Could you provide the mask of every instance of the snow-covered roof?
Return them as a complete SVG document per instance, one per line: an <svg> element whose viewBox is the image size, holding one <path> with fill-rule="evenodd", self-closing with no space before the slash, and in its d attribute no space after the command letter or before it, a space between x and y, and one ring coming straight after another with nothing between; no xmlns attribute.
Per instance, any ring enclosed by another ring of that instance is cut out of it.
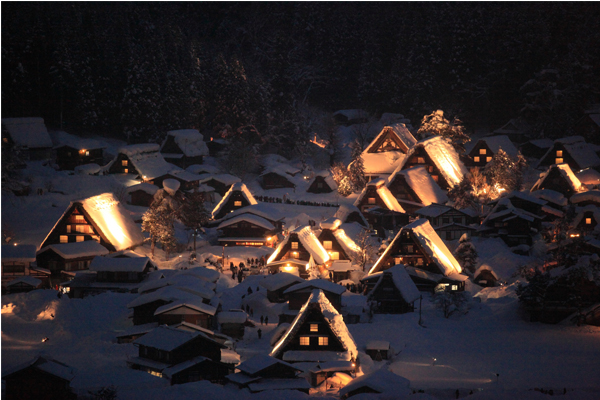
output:
<svg viewBox="0 0 600 400"><path fill-rule="evenodd" d="M99 173L104 168L99 165L95 163L88 163L90 164L86 164L75 166L74 171L76 174L81 175L91 175Z"/></svg>
<svg viewBox="0 0 600 400"><path fill-rule="evenodd" d="M162 375L168 378L172 378L176 374L190 368L207 361L211 363L215 362L203 356L198 356L193 358L177 364L171 366L162 370Z"/></svg>
<svg viewBox="0 0 600 400"><path fill-rule="evenodd" d="M300 371L299 369L288 363L278 359L272 357L265 354L258 354L236 366L236 370L237 369L249 375L253 375L258 373L263 370L275 364L282 365Z"/></svg>
<svg viewBox="0 0 600 400"><path fill-rule="evenodd" d="M169 172L169 175L180 180L187 182L199 182L201 178L200 175L195 174L183 169L174 169Z"/></svg>
<svg viewBox="0 0 600 400"><path fill-rule="evenodd" d="M394 239L370 270L369 274L379 271L381 267L382 260L384 260L394 247L395 242L399 239L405 230L411 230L414 237L424 249L424 250L436 263L445 276L455 273L460 273L462 269L460 265L439 236L432 227L427 219L423 218L415 221L403 227L398 233Z"/></svg>
<svg viewBox="0 0 600 400"><path fill-rule="evenodd" d="M597 224L595 230L600 229L600 207L592 204L582 207L577 207L577 214L572 222L571 226L576 227L581 222L585 215L585 213L591 212L593 217Z"/></svg>
<svg viewBox="0 0 600 400"><path fill-rule="evenodd" d="M346 291L345 287L327 280L321 279L313 279L302 282L290 287L283 292L286 294L294 292L308 288L312 290L320 289L325 291L334 293L340 295Z"/></svg>
<svg viewBox="0 0 600 400"><path fill-rule="evenodd" d="M508 136L504 135L497 135L493 136L489 136L481 138L478 142L485 142L490 149L494 154L497 154L500 148L511 157L517 157L518 151Z"/></svg>
<svg viewBox="0 0 600 400"><path fill-rule="evenodd" d="M217 174L221 171L218 167L210 165L204 164L195 164L186 168L187 171L191 173L200 175L201 174Z"/></svg>
<svg viewBox="0 0 600 400"><path fill-rule="evenodd" d="M355 254L360 252L361 248L347 235L344 229L339 228L333 231L333 235L349 257L351 257Z"/></svg>
<svg viewBox="0 0 600 400"><path fill-rule="evenodd" d="M269 291L274 291L291 284L303 282L305 280L295 275L284 272L279 272L279 273L266 276L266 277L258 283Z"/></svg>
<svg viewBox="0 0 600 400"><path fill-rule="evenodd" d="M407 155L403 164L400 168L404 166L406 162L419 147L423 148L440 171L443 176L450 186L457 185L468 172L455 149L446 139L441 136L436 136L420 141L415 145Z"/></svg>
<svg viewBox="0 0 600 400"><path fill-rule="evenodd" d="M515 118L510 120L504 125L502 127L495 130L494 133L501 134L513 134L517 133L524 134L531 128L523 119L519 118Z"/></svg>
<svg viewBox="0 0 600 400"><path fill-rule="evenodd" d="M202 333L197 331L193 332L162 325L156 328L132 342L137 345L141 345L154 348L159 350L172 351L185 344L197 337L202 336L209 340L213 341ZM219 344L220 348L225 346Z"/></svg>
<svg viewBox="0 0 600 400"><path fill-rule="evenodd" d="M235 176L228 174L218 174L209 173L205 174L198 175L200 176L200 183L204 183L213 180L217 181L225 185L232 185L236 183L241 182L241 179Z"/></svg>
<svg viewBox="0 0 600 400"><path fill-rule="evenodd" d="M334 179L329 170L324 170L315 174L315 180L317 176L319 176L323 177L327 185L333 190L337 190L338 186Z"/></svg>
<svg viewBox="0 0 600 400"><path fill-rule="evenodd" d="M175 142L185 155L189 157L202 156L209 156L209 150L203 139L203 135L199 133L199 131L195 129L182 129L180 130L167 131L167 137L172 136ZM166 138L165 141L162 146L166 143Z"/></svg>
<svg viewBox="0 0 600 400"><path fill-rule="evenodd" d="M34 118L2 118L1 123L7 130L14 143L21 146L29 148L48 148L52 147L52 141L44 123L43 118Z"/></svg>
<svg viewBox="0 0 600 400"><path fill-rule="evenodd" d="M250 205L254 205L258 204L258 203L253 196L244 183L238 182L233 184L225 195L213 210L212 213L213 219L218 214L225 205L231 195L235 192L240 192L244 198L248 201Z"/></svg>
<svg viewBox="0 0 600 400"><path fill-rule="evenodd" d="M448 198L446 194L433 179L424 166L415 166L404 170L397 168L388 180L388 185L393 181L396 174L400 174L404 176L406 182L421 200L423 205L428 205L434 203L442 204L447 202Z"/></svg>
<svg viewBox="0 0 600 400"><path fill-rule="evenodd" d="M369 350L389 350L390 348L390 344L388 341L378 340L369 340L366 345L366 349Z"/></svg>
<svg viewBox="0 0 600 400"><path fill-rule="evenodd" d="M119 332L116 336L117 338L137 335L141 335L149 332L159 326L157 322L152 322L147 324L135 325L128 328L123 331Z"/></svg>
<svg viewBox="0 0 600 400"><path fill-rule="evenodd" d="M134 300L127 304L127 308L133 308L159 300L170 302L181 300L194 299L200 298L200 295L188 288L175 286L165 286L167 287L162 287L155 291L141 295L134 299Z"/></svg>
<svg viewBox="0 0 600 400"><path fill-rule="evenodd" d="M1 379L5 380L8 376L20 371L29 367L33 367L39 370L50 374L70 382L75 376L75 369L47 355L38 355L30 361L13 368L3 374Z"/></svg>
<svg viewBox="0 0 600 400"><path fill-rule="evenodd" d="M536 197L558 205L563 206L567 206L568 202L567 198L563 194L550 189L541 189L531 193ZM541 207L546 207L545 205Z"/></svg>
<svg viewBox="0 0 600 400"><path fill-rule="evenodd" d="M321 265L328 261L330 258L327 252L323 247L313 232L310 226L303 226L305 227L300 227L295 230L283 240L269 258L267 263L269 263L276 259L279 253L287 243L292 235L295 234L304 247L314 259L317 264Z"/></svg>
<svg viewBox="0 0 600 400"><path fill-rule="evenodd" d="M538 180L531 189L531 192L533 192L539 188L550 174L551 171L557 169L574 191L579 191L581 188L581 183L575 175L568 164L563 163L561 164L555 164L550 166L545 172L541 173Z"/></svg>
<svg viewBox="0 0 600 400"><path fill-rule="evenodd" d="M185 307L202 313L211 315L215 315L216 311L216 308L208 304L203 303L202 298L198 297L188 297L188 298L180 300L173 301L173 302L162 306L156 309L154 313L155 316L163 314L181 307Z"/></svg>
<svg viewBox="0 0 600 400"><path fill-rule="evenodd" d="M218 229L222 229L233 224L243 221L249 222L250 223L261 227L268 230L274 230L275 228L272 223L265 219L259 216L253 214L245 213L224 221L216 228Z"/></svg>
<svg viewBox="0 0 600 400"><path fill-rule="evenodd" d="M174 196L179 189L181 184L180 183L180 182L174 179L165 179L163 182L163 187L164 189L169 195Z"/></svg>
<svg viewBox="0 0 600 400"><path fill-rule="evenodd" d="M223 311L217 314L218 324L230 323L239 324L243 324L247 321L248 317L247 313L242 311Z"/></svg>
<svg viewBox="0 0 600 400"><path fill-rule="evenodd" d="M342 223L343 222L339 219L334 217L328 219L321 222L320 225L321 229L325 229L336 230Z"/></svg>
<svg viewBox="0 0 600 400"><path fill-rule="evenodd" d="M331 267L330 265L327 269L330 271L334 271L341 272L349 271L360 270L360 267L353 265L351 261L347 260L337 260L332 262Z"/></svg>
<svg viewBox="0 0 600 400"><path fill-rule="evenodd" d="M371 153L363 152L361 156L365 173L369 175L390 174L400 165L402 164L405 159L406 155L399 151L386 151L388 152Z"/></svg>
<svg viewBox="0 0 600 400"><path fill-rule="evenodd" d="M167 162L164 158L162 154L158 152L159 148L158 144L145 143L147 144L140 144L125 146L119 149L119 152L127 156L142 177L149 180L166 175L173 170L178 169L174 165ZM111 162L115 163L116 159Z"/></svg>
<svg viewBox="0 0 600 400"><path fill-rule="evenodd" d="M143 242L144 238L139 227L134 221L131 215L112 193L106 193L75 202L81 203L84 209L94 221L109 242L114 246L116 251L122 250L139 245Z"/></svg>
<svg viewBox="0 0 600 400"><path fill-rule="evenodd" d="M369 226L369 225L361 211L356 206L347 204L342 204L338 209L335 214L334 217L339 219L343 222L345 222L347 217L353 212L357 212L360 217L363 221L365 226Z"/></svg>
<svg viewBox="0 0 600 400"><path fill-rule="evenodd" d="M34 287L38 287L43 282L39 279L35 278L31 276L20 276L5 284L6 288L20 283L24 283L30 285Z"/></svg>
<svg viewBox="0 0 600 400"><path fill-rule="evenodd" d="M488 271L493 275L496 280L499 280L499 278L495 271L492 268L492 267L487 264L482 264L474 273L473 277L474 279L478 277L483 271Z"/></svg>
<svg viewBox="0 0 600 400"><path fill-rule="evenodd" d="M412 134L408 129L404 123L397 123L384 127L371 143L367 146L363 152L363 154L368 153L384 134L391 133L395 134L400 141L406 145L409 149L415 145L417 141Z"/></svg>
<svg viewBox="0 0 600 400"><path fill-rule="evenodd" d="M352 354L355 358L358 354L357 348L354 340L343 320L343 318L331 304L321 289L314 289L308 300L303 306L287 331L277 343L271 351L270 356L277 357L281 351L291 340L298 332L310 310L314 308L318 309L322 314L325 320L329 325L333 333L340 341L345 350L345 354L333 354L337 359L341 358L349 360ZM320 361L320 358L307 361ZM297 351L294 353L305 353L305 351ZM334 353L332 352L318 352L321 353ZM324 359L321 361L329 361Z"/></svg>
<svg viewBox="0 0 600 400"><path fill-rule="evenodd" d="M158 152L160 148L159 144L151 143L143 143L141 144L135 144L124 146L119 148L118 152L128 156L129 157L145 153L151 153Z"/></svg>
<svg viewBox="0 0 600 400"><path fill-rule="evenodd" d="M390 191L386 185L386 180L381 178L369 182L354 202L354 206L360 205L365 195L366 195L370 188L375 187L377 193L380 197L388 209L394 211L398 212L405 213L405 211L400 205L397 200Z"/></svg>
<svg viewBox="0 0 600 400"><path fill-rule="evenodd" d="M351 392L364 387L367 387L376 392L400 398L407 396L410 392L410 381L403 377L395 374L384 367L373 372L354 379L340 390L339 393L340 398Z"/></svg>
<svg viewBox="0 0 600 400"><path fill-rule="evenodd" d="M555 143L562 143L565 149L575 161L581 170L588 168L599 166L600 164L600 158L595 151L595 147L585 141L584 137L578 136L572 136L555 140ZM549 156L554 159L551 153L554 149L553 145L540 160L543 160Z"/></svg>
<svg viewBox="0 0 600 400"><path fill-rule="evenodd" d="M593 202L600 204L600 190L590 190L592 191L588 191L580 193L575 194L571 197L569 201L573 204L578 204L578 203L590 201Z"/></svg>
<svg viewBox="0 0 600 400"><path fill-rule="evenodd" d="M1 258L3 262L12 261L27 261L32 262L36 260L36 245L19 245L7 244L1 246Z"/></svg>
<svg viewBox="0 0 600 400"><path fill-rule="evenodd" d="M374 293L375 290L383 280L383 276L388 273L391 274L393 283L400 292L402 297L407 303L411 303L415 301L420 298L420 293L415 284L410 277L407 272L404 265L397 265L390 268L384 272L379 280L373 289L370 293Z"/></svg>
<svg viewBox="0 0 600 400"><path fill-rule="evenodd" d="M149 263L153 265L148 257L124 258L95 257L90 264L89 269L91 271L128 272L143 272L147 267Z"/></svg>
<svg viewBox="0 0 600 400"><path fill-rule="evenodd" d="M159 189L158 187L152 184L144 182L138 184L127 187L126 192L129 193L140 190L151 195L154 195Z"/></svg>
<svg viewBox="0 0 600 400"><path fill-rule="evenodd" d="M554 142L550 139L536 139L528 141L528 142L540 148L544 148L547 149L552 147Z"/></svg>
<svg viewBox="0 0 600 400"><path fill-rule="evenodd" d="M108 249L97 242L93 240L88 240L88 241L69 243L54 244L46 246L37 253L38 255L51 249L65 259L70 259L82 257L90 257L104 255L109 253Z"/></svg>
<svg viewBox="0 0 600 400"><path fill-rule="evenodd" d="M53 147L58 148L66 146L79 150L102 149L107 147L107 145L99 140L82 138L61 131L53 133L54 137L58 144Z"/></svg>
<svg viewBox="0 0 600 400"><path fill-rule="evenodd" d="M416 211L416 214L431 218L435 218L453 209L453 207L448 206L440 204L431 204L427 206L420 209Z"/></svg>
<svg viewBox="0 0 600 400"><path fill-rule="evenodd" d="M600 172L597 171L591 168L588 168L576 174L577 178L584 184L589 185L600 185Z"/></svg>

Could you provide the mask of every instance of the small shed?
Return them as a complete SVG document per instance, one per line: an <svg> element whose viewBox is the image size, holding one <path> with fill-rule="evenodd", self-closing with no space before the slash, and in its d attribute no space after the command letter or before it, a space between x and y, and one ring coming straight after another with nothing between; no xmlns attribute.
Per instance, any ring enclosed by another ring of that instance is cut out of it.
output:
<svg viewBox="0 0 600 400"><path fill-rule="evenodd" d="M154 199L154 196L159 189L156 185L144 182L128 187L127 192L129 195L129 204L138 206L149 207L152 203Z"/></svg>
<svg viewBox="0 0 600 400"><path fill-rule="evenodd" d="M31 275L36 273L31 269L31 265L36 259L36 245L27 245L7 244L1 246L2 284L6 283L13 279L23 276Z"/></svg>
<svg viewBox="0 0 600 400"><path fill-rule="evenodd" d="M241 310L233 311L222 311L217 315L217 319L219 324L221 328L221 333L222 333L231 337L240 339L244 337L245 328L248 324L248 317L247 313Z"/></svg>
<svg viewBox="0 0 600 400"><path fill-rule="evenodd" d="M498 276L489 265L483 264L476 270L473 276L474 283L478 284L479 286L486 287L492 287L497 285L499 280Z"/></svg>
<svg viewBox="0 0 600 400"><path fill-rule="evenodd" d="M375 286L369 293L368 300L376 303L375 311L379 313L394 314L400 314L414 311L414 303L420 296L419 291L403 265L397 265L385 271L384 271Z"/></svg>
<svg viewBox="0 0 600 400"><path fill-rule="evenodd" d="M329 193L337 190L337 185L329 171L324 171L316 174L307 191L311 193Z"/></svg>
<svg viewBox="0 0 600 400"><path fill-rule="evenodd" d="M367 355L369 355L374 361L378 361L387 360L392 356L390 349L390 344L388 341L380 340L371 340L367 342L365 351Z"/></svg>
<svg viewBox="0 0 600 400"><path fill-rule="evenodd" d="M20 276L8 282L4 285L8 294L28 292L37 289L41 288L42 284L42 280L35 278L31 276Z"/></svg>

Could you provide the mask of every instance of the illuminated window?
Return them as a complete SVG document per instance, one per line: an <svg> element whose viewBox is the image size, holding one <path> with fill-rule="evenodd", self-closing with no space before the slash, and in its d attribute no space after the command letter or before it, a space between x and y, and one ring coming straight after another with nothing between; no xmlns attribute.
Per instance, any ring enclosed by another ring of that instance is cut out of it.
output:
<svg viewBox="0 0 600 400"><path fill-rule="evenodd" d="M563 158L556 158L555 160L555 164L559 164L563 163L564 159L563 161Z"/></svg>
<svg viewBox="0 0 600 400"><path fill-rule="evenodd" d="M76 228L76 232L83 233L87 233L87 225L76 225L75 228Z"/></svg>
<svg viewBox="0 0 600 400"><path fill-rule="evenodd" d="M124 173L128 173L129 169L128 171L128 168L125 168L124 171Z"/></svg>
<svg viewBox="0 0 600 400"><path fill-rule="evenodd" d="M486 154L486 150L487 149L483 148L479 150L479 154L484 155Z"/></svg>
<svg viewBox="0 0 600 400"><path fill-rule="evenodd" d="M395 257L394 260L395 264L397 265L401 263L402 262L402 258L400 257Z"/></svg>
<svg viewBox="0 0 600 400"><path fill-rule="evenodd" d="M300 345L305 346L311 345L310 344L310 337L305 336L301 336L303 337L300 337Z"/></svg>
<svg viewBox="0 0 600 400"><path fill-rule="evenodd" d="M71 225L67 225L66 227L67 233L71 233Z"/></svg>
<svg viewBox="0 0 600 400"><path fill-rule="evenodd" d="M310 324L310 331L313 332L318 332L318 324Z"/></svg>
<svg viewBox="0 0 600 400"><path fill-rule="evenodd" d="M339 252L331 252L330 255L331 259L334 260L339 260Z"/></svg>
<svg viewBox="0 0 600 400"><path fill-rule="evenodd" d="M323 243L323 247L327 250L331 250L332 248L332 242L330 241L324 241Z"/></svg>
<svg viewBox="0 0 600 400"><path fill-rule="evenodd" d="M61 235L60 238L60 243L68 243L68 236L64 235Z"/></svg>
<svg viewBox="0 0 600 400"><path fill-rule="evenodd" d="M374 198L368 198L368 204L376 204L376 199Z"/></svg>
<svg viewBox="0 0 600 400"><path fill-rule="evenodd" d="M556 153L556 157L563 157L563 151L561 150L557 150Z"/></svg>
<svg viewBox="0 0 600 400"><path fill-rule="evenodd" d="M292 254L292 257L295 259L299 259L299 253L296 251L295 250Z"/></svg>
<svg viewBox="0 0 600 400"><path fill-rule="evenodd" d="M436 175L432 175L432 179L436 182L438 182L438 176Z"/></svg>
<svg viewBox="0 0 600 400"><path fill-rule="evenodd" d="M291 242L291 248L294 249L298 249L298 242Z"/></svg>
<svg viewBox="0 0 600 400"><path fill-rule="evenodd" d="M486 157L486 162L490 162L492 159L492 157Z"/></svg>
<svg viewBox="0 0 600 400"><path fill-rule="evenodd" d="M92 239L98 242L100 242L100 236L96 235L92 235Z"/></svg>
<svg viewBox="0 0 600 400"><path fill-rule="evenodd" d="M434 167L433 166L429 166L428 169L428 170L431 174L434 170Z"/></svg>
<svg viewBox="0 0 600 400"><path fill-rule="evenodd" d="M587 225L591 224L591 218L586 218L586 224L589 224Z"/></svg>
<svg viewBox="0 0 600 400"><path fill-rule="evenodd" d="M84 236L80 235L79 235L77 236L76 237L76 242L83 242L84 240Z"/></svg>
<svg viewBox="0 0 600 400"><path fill-rule="evenodd" d="M425 161L423 157L417 157L417 163L420 164L425 164Z"/></svg>
<svg viewBox="0 0 600 400"><path fill-rule="evenodd" d="M328 344L328 337L319 337L319 341L318 342L319 346L327 346Z"/></svg>
<svg viewBox="0 0 600 400"><path fill-rule="evenodd" d="M480 162L480 157L479 156L475 156L474 158L474 162Z"/></svg>
<svg viewBox="0 0 600 400"><path fill-rule="evenodd" d="M89 156L89 151L86 151L85 154L87 156Z"/></svg>
<svg viewBox="0 0 600 400"><path fill-rule="evenodd" d="M417 261L417 265L422 266L424 263L422 258L418 258Z"/></svg>
<svg viewBox="0 0 600 400"><path fill-rule="evenodd" d="M457 291L458 289L458 285L452 285L451 288L452 291Z"/></svg>
<svg viewBox="0 0 600 400"><path fill-rule="evenodd" d="M242 202L240 201L234 201L234 206L236 207L240 207L242 206Z"/></svg>
<svg viewBox="0 0 600 400"><path fill-rule="evenodd" d="M77 223L81 223L85 222L84 216L82 215L75 215L75 220Z"/></svg>
<svg viewBox="0 0 600 400"><path fill-rule="evenodd" d="M128 160L122 160L122 166L126 167L127 165L128 167Z"/></svg>

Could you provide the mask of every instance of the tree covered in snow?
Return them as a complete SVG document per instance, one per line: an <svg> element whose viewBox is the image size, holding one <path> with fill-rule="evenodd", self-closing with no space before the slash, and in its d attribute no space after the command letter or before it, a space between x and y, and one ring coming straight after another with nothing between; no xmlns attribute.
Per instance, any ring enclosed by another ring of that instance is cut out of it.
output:
<svg viewBox="0 0 600 400"><path fill-rule="evenodd" d="M12 146L6 143L2 142L1 155L1 188L3 192L14 193L23 190L26 185L22 182L20 173L21 167L24 163L21 157L22 152L20 146Z"/></svg>
<svg viewBox="0 0 600 400"><path fill-rule="evenodd" d="M351 158L352 160L348 167L348 176L351 183L353 192L362 191L366 184L367 180L365 173L364 166L362 158L362 149L357 141L353 142Z"/></svg>
<svg viewBox="0 0 600 400"><path fill-rule="evenodd" d="M478 254L476 248L467 236L467 234L463 234L459 241L459 245L455 251L454 255L456 259L464 270L468 272L471 276L475 272L477 264L478 258Z"/></svg>
<svg viewBox="0 0 600 400"><path fill-rule="evenodd" d="M353 184L350 178L348 169L343 164L338 162L339 163L334 163L330 170L332 177L336 183L338 187L338 193L345 197L353 193L354 189Z"/></svg>
<svg viewBox="0 0 600 400"><path fill-rule="evenodd" d="M162 243L168 259L168 254L174 250L176 243L174 224L178 214L179 204L169 195L163 190L159 190L156 194L154 199L150 207L142 216L142 231L150 233L151 250L153 257L157 241Z"/></svg>
<svg viewBox="0 0 600 400"><path fill-rule="evenodd" d="M210 214L206 209L204 205L205 199L204 193L200 192L189 192L186 193L183 201L177 211L178 219L188 228L194 231L193 236L194 246L193 244L194 253L196 250L196 234L201 228L207 224L210 218Z"/></svg>
<svg viewBox="0 0 600 400"><path fill-rule="evenodd" d="M454 203L454 207L458 209L463 209L467 208L474 207L477 201L477 200L473 193L473 188L469 175L464 175L459 184L452 187L448 192L448 196Z"/></svg>
<svg viewBox="0 0 600 400"><path fill-rule="evenodd" d="M356 236L355 242L358 247L360 249L354 253L352 257L352 263L359 266L361 268L361 272L365 270L365 266L375 261L377 257L377 249L374 245L370 234L368 230L364 229Z"/></svg>
<svg viewBox="0 0 600 400"><path fill-rule="evenodd" d="M453 292L441 291L434 294L432 300L436 307L437 308L443 311L444 317L447 318L456 313L465 313L468 311L469 297L469 292Z"/></svg>
<svg viewBox="0 0 600 400"><path fill-rule="evenodd" d="M441 136L447 139L453 146L459 154L464 153L465 151L464 144L470 141L470 137L466 133L461 121L456 116L451 122L444 117L444 112L441 110L437 110L430 114L423 117L421 124L417 132L419 140L434 136Z"/></svg>
<svg viewBox="0 0 600 400"><path fill-rule="evenodd" d="M521 189L523 178L523 172L527 164L526 159L519 153L516 158L509 156L504 150L499 149L490 162L484 168L483 173L491 186L491 189L497 193L504 191L517 191Z"/></svg>

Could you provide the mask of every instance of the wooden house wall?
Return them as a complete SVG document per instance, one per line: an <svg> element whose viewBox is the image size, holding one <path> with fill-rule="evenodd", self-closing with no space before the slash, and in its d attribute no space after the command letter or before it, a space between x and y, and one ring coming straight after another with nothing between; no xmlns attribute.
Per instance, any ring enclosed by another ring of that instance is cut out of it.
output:
<svg viewBox="0 0 600 400"><path fill-rule="evenodd" d="M580 222L577 226L576 228L579 230L583 232L589 232L593 231L598 224L599 221L595 220L593 211L585 211L583 217ZM589 218L591 219L590 224L586 224L586 219L587 219Z"/></svg>
<svg viewBox="0 0 600 400"><path fill-rule="evenodd" d="M386 270L400 263L406 265L411 266L437 274L443 274L440 268L422 247L416 239L411 231L404 230L392 245L392 249L383 257L381 270Z"/></svg>
<svg viewBox="0 0 600 400"><path fill-rule="evenodd" d="M11 261L1 261L1 278L3 284L9 282L18 277L30 275L30 261L15 262Z"/></svg>
<svg viewBox="0 0 600 400"><path fill-rule="evenodd" d="M180 307L166 313L160 314L155 317L159 325L174 325L183 322L191 323L207 329L212 329L214 316L184 307Z"/></svg>
<svg viewBox="0 0 600 400"><path fill-rule="evenodd" d="M307 190L307 192L314 193L329 193L333 191L334 189L329 186L324 177L320 176L316 176L311 184Z"/></svg>
<svg viewBox="0 0 600 400"><path fill-rule="evenodd" d="M281 355L287 351L297 350L314 351L326 351L343 352L344 350L343 345L332 331L319 309L313 307L308 310L305 319L293 338L281 349ZM324 337L328 337L328 345L318 345L318 336ZM309 345L300 345L300 337L306 337L306 336L310 337ZM318 332L310 332L310 324L318 324Z"/></svg>
<svg viewBox="0 0 600 400"><path fill-rule="evenodd" d="M313 289L309 287L304 289L292 292L287 294L289 301L289 310L300 310L304 304L308 301L308 299L312 293ZM341 311L341 295L334 293L329 291L323 290L323 292L334 308L339 312Z"/></svg>
<svg viewBox="0 0 600 400"><path fill-rule="evenodd" d="M471 165L478 167L483 167L487 165L491 160L495 154L489 147L485 141L479 141L474 147L469 154ZM480 150L485 150L485 154L481 154ZM476 157L478 157L479 161L476 161ZM486 158L490 157L489 162Z"/></svg>
<svg viewBox="0 0 600 400"><path fill-rule="evenodd" d="M262 176L260 180L261 187L266 190L272 189L283 188L293 188L296 186L286 178L276 173L271 172Z"/></svg>
<svg viewBox="0 0 600 400"><path fill-rule="evenodd" d="M546 177L537 190L545 189L549 189L563 194L565 197L570 198L575 192L571 185L568 182L561 172L559 168L556 167L551 169Z"/></svg>
<svg viewBox="0 0 600 400"><path fill-rule="evenodd" d="M146 207L150 207L150 206L154 199L154 196L142 190L135 190L137 191L132 191L130 194L131 199L130 204L133 205Z"/></svg>
<svg viewBox="0 0 600 400"><path fill-rule="evenodd" d="M2 398L6 400L70 400L78 398L71 390L69 381L63 379L37 369L33 367L29 367L15 373L5 378L5 389Z"/></svg>
<svg viewBox="0 0 600 400"><path fill-rule="evenodd" d="M38 267L44 268L50 270L53 276L59 275L61 271L75 271L88 269L91 261L95 256L89 256L70 259L65 259L53 250L48 250L37 255L36 259ZM70 265L66 264L70 263Z"/></svg>
<svg viewBox="0 0 600 400"><path fill-rule="evenodd" d="M309 262L310 258L310 254L305 248L295 233L291 233L289 239L272 262L279 261L286 259L293 259L305 261ZM293 241L298 243L298 249L292 249L292 245ZM294 256L294 253L297 253L297 256Z"/></svg>
<svg viewBox="0 0 600 400"><path fill-rule="evenodd" d="M559 163L567 163L574 172L580 171L581 169L578 163L566 149L564 145L559 142L555 142L551 150L546 157L542 158L537 166L549 166L553 164L560 164L557 162L557 158L560 158L564 159ZM557 157L557 151L562 151L562 157Z"/></svg>
<svg viewBox="0 0 600 400"><path fill-rule="evenodd" d="M450 225L445 227L435 229L436 233L444 240L454 240L459 239L463 234L467 234L467 239L473 236L477 231L474 229L470 229L464 228L460 226L454 225Z"/></svg>
<svg viewBox="0 0 600 400"><path fill-rule="evenodd" d="M387 212L381 213L379 212L365 213L365 217L371 226L376 232L379 237L385 238L390 231L396 232L397 228L407 225L409 222L409 215L389 210Z"/></svg>
<svg viewBox="0 0 600 400"><path fill-rule="evenodd" d="M357 206L361 212L365 212L369 209L379 207L385 209L389 209L385 203L381 198L377 192L377 188L372 185L369 186L367 186L366 191L360 202ZM369 204L369 198L375 198L375 204Z"/></svg>
<svg viewBox="0 0 600 400"><path fill-rule="evenodd" d="M417 145L414 152L406 162L403 167L403 170L416 166L420 165L424 165L429 173L433 179L437 182L441 189L445 190L449 189L451 185L446 180L438 168L429 155L425 150L422 145ZM419 163L419 158L423 159L424 163Z"/></svg>
<svg viewBox="0 0 600 400"><path fill-rule="evenodd" d="M160 307L171 302L160 299L153 302L147 303L133 308L133 325L140 325L153 322L156 322L157 318L154 315L155 311Z"/></svg>
<svg viewBox="0 0 600 400"><path fill-rule="evenodd" d="M393 151L399 151L405 154L407 153L409 149L405 143L396 135L390 127L385 127L386 132L379 137L374 145L369 149L368 153L377 153ZM384 147L384 144L389 138L397 147Z"/></svg>
<svg viewBox="0 0 600 400"><path fill-rule="evenodd" d="M63 146L56 149L56 162L61 170L71 170L80 165L95 163L99 165L103 165L103 149L90 149L81 151L78 149L73 148L69 146ZM89 156L84 154L89 151Z"/></svg>
<svg viewBox="0 0 600 400"><path fill-rule="evenodd" d="M93 220L85 210L81 204L75 203L67 210L42 244L41 249L52 244L60 244L60 236L68 236L68 243L75 243L77 236L84 236L84 240L96 240L110 251L115 251L115 247L108 241L102 232L97 226ZM76 215L83 215L83 222L76 221ZM87 233L81 232L77 232L77 226L82 227ZM69 234L67 226L70 226L71 231Z"/></svg>
<svg viewBox="0 0 600 400"><path fill-rule="evenodd" d="M219 219L230 213L230 212L250 205L249 201L246 198L241 191L233 191L219 212L215 215L215 219ZM235 206L236 201L241 201L241 206Z"/></svg>
<svg viewBox="0 0 600 400"><path fill-rule="evenodd" d="M338 241L334 234L332 230L328 229L323 229L320 234L318 238L319 242L322 244L326 251L330 254L336 251L339 255L338 260L350 260L348 255ZM331 248L329 249L325 248L325 241L331 241Z"/></svg>
<svg viewBox="0 0 600 400"><path fill-rule="evenodd" d="M135 167L127 155L120 153L116 156L116 160L112 164L108 170L108 173L113 174L120 174L125 173L137 175L140 175L139 171ZM128 161L126 166L123 165L123 161Z"/></svg>
<svg viewBox="0 0 600 400"><path fill-rule="evenodd" d="M379 284L369 295L371 299L377 302L376 312L380 313L399 314L415 311L412 304L407 303L402 296L401 292L398 289L393 282L393 279L390 273L384 273L381 278L382 280Z"/></svg>
<svg viewBox="0 0 600 400"><path fill-rule="evenodd" d="M405 200L409 201L423 204L423 202L412 188L406 181L404 174L396 174L393 179L388 185L388 188L394 197L399 200Z"/></svg>
<svg viewBox="0 0 600 400"><path fill-rule="evenodd" d="M430 223L434 228L437 227L455 223L464 225L468 225L473 222L472 217L458 210L454 209L449 209L449 210L440 215L436 217L432 217L424 216Z"/></svg>
<svg viewBox="0 0 600 400"><path fill-rule="evenodd" d="M233 225L230 225L221 229L223 233L222 237L244 237L263 238L267 236L270 231L260 226L251 223L247 221L241 221Z"/></svg>
<svg viewBox="0 0 600 400"><path fill-rule="evenodd" d="M233 369L226 364L209 360L206 360L202 362L175 374L171 378L171 383L172 385L198 381L203 380L207 380L216 383L224 383L224 377L229 374L233 373Z"/></svg>

